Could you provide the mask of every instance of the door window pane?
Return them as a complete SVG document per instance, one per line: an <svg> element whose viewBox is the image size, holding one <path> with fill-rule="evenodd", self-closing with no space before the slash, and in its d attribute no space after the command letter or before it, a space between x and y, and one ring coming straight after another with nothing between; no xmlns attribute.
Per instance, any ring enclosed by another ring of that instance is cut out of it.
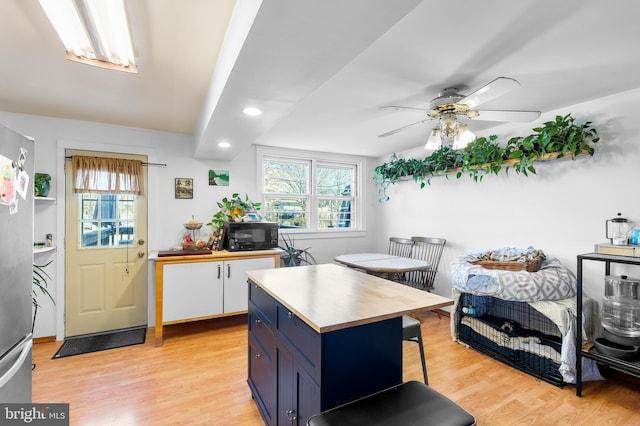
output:
<svg viewBox="0 0 640 426"><path fill-rule="evenodd" d="M135 229L135 199L133 195L97 194L86 194L81 194L81 206L80 223L81 247L114 247L132 244Z"/></svg>

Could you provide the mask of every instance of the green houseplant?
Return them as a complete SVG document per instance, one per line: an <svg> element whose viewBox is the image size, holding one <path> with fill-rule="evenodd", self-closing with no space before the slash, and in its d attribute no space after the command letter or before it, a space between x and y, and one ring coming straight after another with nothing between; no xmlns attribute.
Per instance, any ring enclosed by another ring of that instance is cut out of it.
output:
<svg viewBox="0 0 640 426"><path fill-rule="evenodd" d="M281 266L286 267L292 267L307 264L316 264L316 261L309 251L310 247L303 249L295 248L295 241L292 236L285 234L280 234L283 243L279 248L285 252L281 257Z"/></svg>
<svg viewBox="0 0 640 426"><path fill-rule="evenodd" d="M234 193L229 197L225 197L220 201L217 204L219 211L214 214L211 220L207 225L214 227L216 231L219 230L223 227L225 222L236 220L236 217L242 217L247 213L260 211L262 203L251 201L246 193L243 199L238 193Z"/></svg>
<svg viewBox="0 0 640 426"><path fill-rule="evenodd" d="M564 116L556 116L555 120L546 122L541 126L534 128L532 135L513 137L504 145L500 144L496 135L478 138L462 150L455 150L449 146L443 146L424 159L403 159L394 154L389 161L375 168L373 178L379 189L379 202L388 200L387 192L388 186L398 181L412 178L423 188L430 183L432 177L443 175L447 178L449 173L455 173L456 179L466 174L476 182L480 182L486 174L508 173L510 168L523 175L536 174L534 162L544 160L560 158L569 156L573 159L580 155L593 155L595 151L591 144L599 141L596 130L590 120L578 125L571 113Z"/></svg>
<svg viewBox="0 0 640 426"><path fill-rule="evenodd" d="M32 327L32 333L34 329L37 313L37 311L40 306L38 302L38 294L41 293L44 295L48 296L51 301L55 306L55 301L52 296L48 290L48 279L52 279L44 269L53 261L49 261L49 262L43 265L39 265L33 262L33 278L32 301L34 307L34 311Z"/></svg>
<svg viewBox="0 0 640 426"><path fill-rule="evenodd" d="M39 173L34 173L34 195L38 197L47 197L49 193L50 187L51 176L49 174Z"/></svg>

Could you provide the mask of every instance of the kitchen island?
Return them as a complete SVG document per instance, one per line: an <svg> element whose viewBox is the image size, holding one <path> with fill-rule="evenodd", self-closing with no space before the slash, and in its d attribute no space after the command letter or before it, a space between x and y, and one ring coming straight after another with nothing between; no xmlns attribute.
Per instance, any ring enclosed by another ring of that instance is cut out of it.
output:
<svg viewBox="0 0 640 426"><path fill-rule="evenodd" d="M248 271L249 289L248 383L265 422L270 425L283 424L306 424L307 419L312 415L398 384L402 382L402 316L452 305L453 300L333 264L300 267Z"/></svg>

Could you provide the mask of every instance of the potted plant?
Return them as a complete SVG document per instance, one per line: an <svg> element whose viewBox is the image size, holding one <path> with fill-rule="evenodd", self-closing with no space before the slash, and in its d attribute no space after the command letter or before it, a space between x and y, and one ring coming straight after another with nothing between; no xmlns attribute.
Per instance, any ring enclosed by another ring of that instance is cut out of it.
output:
<svg viewBox="0 0 640 426"><path fill-rule="evenodd" d="M49 297L49 298L55 306L55 302L52 296L48 290L48 282L47 280L51 278L44 269L53 261L49 261L49 262L43 265L38 265L35 263L33 263L33 278L32 301L34 307L34 311L32 327L32 333L34 329L37 313L37 311L40 306L38 302L38 291L43 294Z"/></svg>
<svg viewBox="0 0 640 426"><path fill-rule="evenodd" d="M50 189L50 183L51 177L49 174L39 173L34 173L34 195L38 197L47 197Z"/></svg>
<svg viewBox="0 0 640 426"><path fill-rule="evenodd" d="M310 247L303 249L296 248L294 238L286 234L281 234L283 244L279 248L285 252L280 258L281 260L281 266L286 267L292 267L307 264L309 265L317 263L315 259L309 251Z"/></svg>
<svg viewBox="0 0 640 426"><path fill-rule="evenodd" d="M223 228L225 222L233 221L240 217L241 217L248 213L257 212L261 207L262 203L251 201L246 193L243 199L238 193L233 193L230 198L225 197L220 201L217 204L219 211L213 215L212 220L206 225L213 226L217 231Z"/></svg>

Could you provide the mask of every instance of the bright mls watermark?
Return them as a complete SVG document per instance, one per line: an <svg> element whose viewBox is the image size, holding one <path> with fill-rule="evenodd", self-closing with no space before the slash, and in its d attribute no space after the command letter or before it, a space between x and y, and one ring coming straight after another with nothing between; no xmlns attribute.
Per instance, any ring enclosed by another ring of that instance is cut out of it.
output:
<svg viewBox="0 0 640 426"><path fill-rule="evenodd" d="M12 403L0 404L0 423L2 426L21 425L52 426L69 426L69 404L60 403L52 404L34 404Z"/></svg>

